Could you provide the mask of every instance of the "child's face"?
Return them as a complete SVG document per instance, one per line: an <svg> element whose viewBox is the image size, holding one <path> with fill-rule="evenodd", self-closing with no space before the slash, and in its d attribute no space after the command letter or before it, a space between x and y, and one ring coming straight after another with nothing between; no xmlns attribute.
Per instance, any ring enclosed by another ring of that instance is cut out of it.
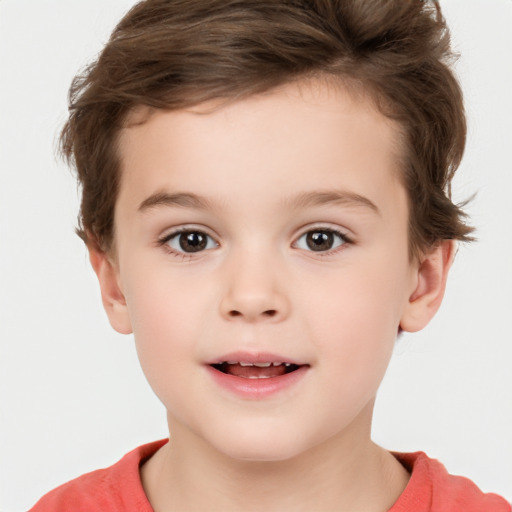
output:
<svg viewBox="0 0 512 512"><path fill-rule="evenodd" d="M327 440L368 438L374 397L387 366L399 327L417 283L417 265L408 258L408 213L406 193L398 178L399 145L396 127L365 99L354 100L343 90L316 83L287 86L262 96L245 99L214 111L199 106L188 111L154 113L146 122L126 129L121 136L122 182L115 214L116 259L115 270L120 291L115 311L110 313L112 323L124 333L133 329L142 366L150 383L166 407L173 439L196 443L242 459L273 460L293 457ZM294 363L300 368L284 376L248 379L283 373L283 366L267 368L228 366L216 370L211 364L229 361ZM222 370L246 375L242 377L225 374Z"/></svg>

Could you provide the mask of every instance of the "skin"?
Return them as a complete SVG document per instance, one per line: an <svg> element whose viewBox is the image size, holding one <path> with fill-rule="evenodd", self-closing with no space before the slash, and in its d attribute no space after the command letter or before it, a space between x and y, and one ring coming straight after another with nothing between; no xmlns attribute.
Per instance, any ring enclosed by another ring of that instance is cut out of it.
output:
<svg viewBox="0 0 512 512"><path fill-rule="evenodd" d="M91 261L100 281L104 306L115 330L134 334L140 362L150 384L167 409L171 440L141 468L142 482L154 510L324 510L386 512L406 486L409 474L390 454L370 441L373 402L390 359L398 330L415 331L425 326L440 306L454 245L447 241L411 262L408 251L408 206L398 167L400 142L398 127L376 110L369 99L319 81L289 84L266 94L223 105L200 105L189 110L151 113L144 122L123 129L120 140L122 179L115 212L115 253L107 255L91 249ZM303 377L292 386L263 399L243 398L213 383L207 363L239 349L252 354L271 352L308 365ZM180 248L178 235L169 239L179 228L208 234L206 250L188 254ZM307 245L306 233L339 231L330 250L314 251ZM193 194L201 199L201 205L187 197L174 194ZM340 196L326 198L334 190Z"/></svg>

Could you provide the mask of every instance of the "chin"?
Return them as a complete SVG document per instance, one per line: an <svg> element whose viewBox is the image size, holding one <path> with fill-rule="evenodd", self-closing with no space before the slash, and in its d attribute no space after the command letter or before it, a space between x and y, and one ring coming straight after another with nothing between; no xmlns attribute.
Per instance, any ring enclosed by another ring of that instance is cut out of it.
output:
<svg viewBox="0 0 512 512"><path fill-rule="evenodd" d="M223 452L231 458L243 462L282 462L293 458L302 453L302 450L284 449L281 447L272 447L266 446L258 450L256 447L231 447Z"/></svg>
<svg viewBox="0 0 512 512"><path fill-rule="evenodd" d="M269 432L265 435L261 431L252 433L246 432L242 437L239 432L238 435L232 435L224 439L222 443L215 443L215 447L225 455L235 460L249 462L277 462L289 460L307 451L311 446L292 435L289 431L285 432Z"/></svg>

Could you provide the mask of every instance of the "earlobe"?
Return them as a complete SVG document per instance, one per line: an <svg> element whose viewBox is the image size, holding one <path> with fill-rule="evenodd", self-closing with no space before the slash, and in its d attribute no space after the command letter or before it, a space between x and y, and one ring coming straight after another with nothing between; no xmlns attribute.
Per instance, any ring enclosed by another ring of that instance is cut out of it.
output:
<svg viewBox="0 0 512 512"><path fill-rule="evenodd" d="M409 332L415 332L424 328L433 317L439 308L443 299L449 270L455 256L456 242L452 240L443 240L430 252L422 256L415 271L415 286L404 309L400 323L401 330Z"/></svg>
<svg viewBox="0 0 512 512"><path fill-rule="evenodd" d="M119 283L119 278L117 268L114 262L102 251L93 248L89 248L89 256L91 264L98 278L100 287L103 305L112 326L116 331L122 334L128 334L132 333L132 329L126 301L122 290Z"/></svg>

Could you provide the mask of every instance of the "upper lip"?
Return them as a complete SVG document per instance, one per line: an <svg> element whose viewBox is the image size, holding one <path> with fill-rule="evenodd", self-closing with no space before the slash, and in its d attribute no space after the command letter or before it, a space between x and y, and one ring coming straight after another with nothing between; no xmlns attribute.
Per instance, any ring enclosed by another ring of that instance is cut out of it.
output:
<svg viewBox="0 0 512 512"><path fill-rule="evenodd" d="M239 363L241 362L250 364L267 363L288 363L294 365L301 366L307 363L304 363L288 356L267 352L252 352L238 351L225 354L211 360L206 363L210 365L219 364L227 362L235 362Z"/></svg>

